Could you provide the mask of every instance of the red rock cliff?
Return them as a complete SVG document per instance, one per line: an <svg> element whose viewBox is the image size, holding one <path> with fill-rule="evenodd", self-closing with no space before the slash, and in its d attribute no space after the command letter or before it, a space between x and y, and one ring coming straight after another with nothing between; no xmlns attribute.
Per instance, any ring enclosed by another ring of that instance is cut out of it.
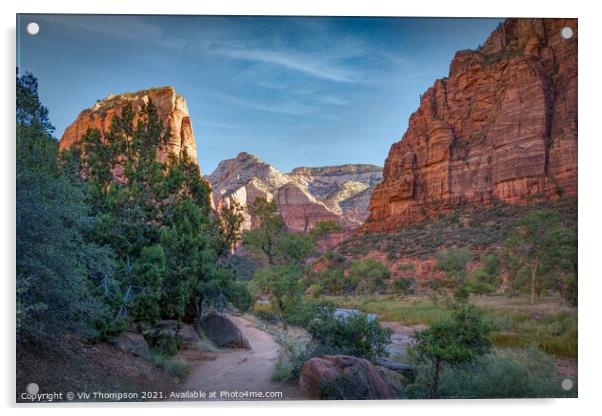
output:
<svg viewBox="0 0 602 416"><path fill-rule="evenodd" d="M132 93L113 95L97 102L94 106L81 112L77 118L65 131L60 142L60 149L69 148L83 136L88 128L96 128L102 133L108 130L115 115L120 115L122 110L127 103L131 104L136 115L143 104L151 100L155 104L158 114L166 128L170 128L171 136L167 151L179 156L185 151L192 160L196 162L197 158L196 151L196 143L186 102L183 97L177 94L172 86L155 88ZM167 160L167 154L159 151L158 159L163 162Z"/></svg>
<svg viewBox="0 0 602 416"><path fill-rule="evenodd" d="M449 77L439 80L422 96L419 109L410 117L408 129L400 141L392 145L384 167L384 179L373 192L370 204L370 215L362 231L388 231L461 204L487 204L497 199L518 204L541 198L556 198L561 195L575 195L577 191L577 19L509 19L493 32L481 48L457 52L450 66ZM564 39L560 32L565 26L573 30L572 38Z"/></svg>

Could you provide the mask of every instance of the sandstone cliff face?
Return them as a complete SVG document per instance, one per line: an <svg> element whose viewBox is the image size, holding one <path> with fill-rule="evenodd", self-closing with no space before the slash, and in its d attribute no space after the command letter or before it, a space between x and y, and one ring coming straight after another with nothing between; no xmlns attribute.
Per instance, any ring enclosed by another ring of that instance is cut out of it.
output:
<svg viewBox="0 0 602 416"><path fill-rule="evenodd" d="M78 141L86 132L88 128L96 128L102 133L108 130L115 115L120 115L126 104L130 103L136 115L143 104L151 100L156 106L158 115L166 128L170 129L171 137L166 151L159 151L157 157L161 162L165 162L170 152L180 157L185 151L196 164L197 159L196 152L196 144L190 117L185 99L176 93L173 87L169 86L110 96L96 102L92 107L81 112L77 118L65 131L60 141L60 150L68 148Z"/></svg>
<svg viewBox="0 0 602 416"><path fill-rule="evenodd" d="M457 52L450 66L449 77L438 80L421 98L419 109L410 117L408 129L400 141L392 145L383 170L384 181L374 189L370 203L370 217L361 229L365 231L390 231L410 222L452 209L460 204L487 204L495 200L519 204L543 198L554 198L577 194L577 19L508 19L491 35L480 49ZM571 40L561 37L561 29L568 26L574 31Z"/></svg>
<svg viewBox="0 0 602 416"><path fill-rule="evenodd" d="M368 215L368 201L373 187L382 180L381 168L370 165L350 165L320 168L296 168L290 173L282 173L270 165L261 161L254 156L244 152L239 154L236 158L222 161L213 173L207 177L212 186L215 205L218 211L224 206L228 206L235 200L242 208L251 204L256 197L262 197L270 201L274 200L289 229L295 231L306 231L320 221L332 220L337 221L347 230L358 228ZM247 213L243 228L250 229L253 225L253 219Z"/></svg>

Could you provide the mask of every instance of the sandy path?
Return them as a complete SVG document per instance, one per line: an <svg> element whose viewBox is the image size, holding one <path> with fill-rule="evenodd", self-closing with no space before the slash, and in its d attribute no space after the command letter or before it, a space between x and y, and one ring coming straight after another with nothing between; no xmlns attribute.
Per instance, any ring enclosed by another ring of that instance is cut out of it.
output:
<svg viewBox="0 0 602 416"><path fill-rule="evenodd" d="M246 318L229 315L229 317L248 339L252 350L225 350L218 352L207 353L191 350L185 350L182 354L189 364L190 372L186 380L183 384L183 390L197 391L201 390L206 392L217 391L217 400L254 400L248 397L238 398L224 396L221 392L282 392L282 396L278 398L267 398L269 400L295 400L304 399L303 395L297 386L293 383L275 382L271 380L272 371L279 355L280 347L270 334L256 328L252 322ZM253 398L257 400L267 400L264 398Z"/></svg>

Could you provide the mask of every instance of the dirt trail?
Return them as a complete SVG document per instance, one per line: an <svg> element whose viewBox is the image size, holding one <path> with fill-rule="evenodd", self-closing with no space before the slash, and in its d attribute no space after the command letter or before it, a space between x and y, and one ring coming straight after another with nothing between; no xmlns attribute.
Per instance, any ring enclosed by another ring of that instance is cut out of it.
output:
<svg viewBox="0 0 602 416"><path fill-rule="evenodd" d="M251 346L251 350L233 349L216 352L202 352L191 350L185 350L182 355L189 362L190 372L183 386L184 390L196 391L200 390L208 392L217 391L218 400L222 391L235 392L282 392L282 396L270 400L298 400L306 398L294 383L273 382L271 376L281 348L270 334L259 329L247 318L227 315L247 338ZM254 400L251 398L235 398L222 396L221 400Z"/></svg>

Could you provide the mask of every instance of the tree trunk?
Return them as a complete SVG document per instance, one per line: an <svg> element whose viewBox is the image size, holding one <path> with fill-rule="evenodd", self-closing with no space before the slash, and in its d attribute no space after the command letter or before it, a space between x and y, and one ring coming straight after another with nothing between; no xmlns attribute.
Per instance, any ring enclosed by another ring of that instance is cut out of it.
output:
<svg viewBox="0 0 602 416"><path fill-rule="evenodd" d="M431 399L437 399L439 398L438 385L439 380L440 362L439 360L436 360L434 365L433 378L433 382L431 390Z"/></svg>
<svg viewBox="0 0 602 416"><path fill-rule="evenodd" d="M278 300L278 302L279 314L283 329L284 330L286 331L288 328L287 323L285 317L284 310L284 306L281 300Z"/></svg>
<svg viewBox="0 0 602 416"><path fill-rule="evenodd" d="M536 300L536 276L538 267L534 266L531 270L531 304L535 304Z"/></svg>

